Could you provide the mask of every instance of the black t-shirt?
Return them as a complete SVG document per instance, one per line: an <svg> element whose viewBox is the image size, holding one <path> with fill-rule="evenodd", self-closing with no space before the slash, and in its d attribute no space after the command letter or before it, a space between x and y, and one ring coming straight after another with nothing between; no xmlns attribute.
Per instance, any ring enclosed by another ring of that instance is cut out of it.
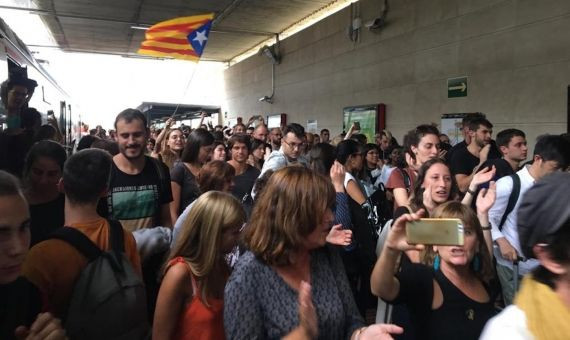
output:
<svg viewBox="0 0 570 340"><path fill-rule="evenodd" d="M25 277L20 277L15 281L4 285L0 285L0 339L16 339L14 333L15 329L20 326L30 327L35 320L38 314L42 311L43 307L42 297L38 289L29 281Z"/></svg>
<svg viewBox="0 0 570 340"><path fill-rule="evenodd" d="M445 158L448 164L450 164L450 161L456 151L467 147L465 141L462 141L458 143L451 147L451 149L446 153Z"/></svg>
<svg viewBox="0 0 570 340"><path fill-rule="evenodd" d="M232 194L241 202L245 196L250 194L252 190L254 184L256 180L260 174L260 170L248 164L246 171L240 175L234 177L234 186L232 190Z"/></svg>
<svg viewBox="0 0 570 340"><path fill-rule="evenodd" d="M185 209L190 204L200 196L200 190L197 183L195 176L188 169L183 162L176 162L173 167L170 173L171 181L177 183L181 188L180 206L178 210L179 216Z"/></svg>
<svg viewBox="0 0 570 340"><path fill-rule="evenodd" d="M488 160L482 164L482 165L477 172L481 171L487 167L495 166L496 170L495 174L492 180L496 181L502 177L509 176L515 173L510 164L504 159L500 158L501 159L492 159ZM488 182L486 186L482 185L481 187L488 187Z"/></svg>
<svg viewBox="0 0 570 340"><path fill-rule="evenodd" d="M31 219L31 240L30 247L48 238L53 231L63 226L64 224L64 214L65 196L61 194L54 200L46 203L31 205L29 206Z"/></svg>
<svg viewBox="0 0 570 340"><path fill-rule="evenodd" d="M400 291L393 303L404 303L408 306L413 324L417 334L422 334L422 339L458 339L463 340L478 339L487 321L495 315L493 295L486 286L489 296L489 301L485 303L480 303L469 298L448 280L440 270L435 271L430 267L420 264L408 263L401 267L401 271L397 275L400 285ZM432 311L433 293L434 288L433 283L434 279L441 288L443 295L443 304L438 308Z"/></svg>
<svg viewBox="0 0 570 340"><path fill-rule="evenodd" d="M454 152L452 156L449 160L450 171L454 176L458 174L470 175L473 171L473 170L480 162L479 158L470 153L466 146L462 148L459 148Z"/></svg>
<svg viewBox="0 0 570 340"><path fill-rule="evenodd" d="M144 228L148 228L160 225L161 221L161 206L172 201L172 196L169 171L166 165L159 161L150 157L145 156L146 161L143 169L139 174L133 175L127 174L121 171L113 161L107 198L101 200L107 207L108 217L118 220L126 230L133 231Z"/></svg>
<svg viewBox="0 0 570 340"><path fill-rule="evenodd" d="M445 158L448 164L450 164L450 161L453 157L454 153L460 150L468 148L465 141L461 141L449 149L445 156ZM497 159L502 157L502 156L494 140L491 140L491 148L489 152L488 159Z"/></svg>

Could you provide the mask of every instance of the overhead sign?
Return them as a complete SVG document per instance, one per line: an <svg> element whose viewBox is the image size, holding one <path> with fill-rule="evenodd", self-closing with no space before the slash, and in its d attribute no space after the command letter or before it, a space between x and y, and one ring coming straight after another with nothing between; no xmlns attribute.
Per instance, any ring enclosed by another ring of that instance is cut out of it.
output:
<svg viewBox="0 0 570 340"><path fill-rule="evenodd" d="M447 82L448 98L465 97L467 96L467 77L459 77L457 78L451 78L447 80Z"/></svg>
<svg viewBox="0 0 570 340"><path fill-rule="evenodd" d="M307 127L306 132L315 133L319 132L318 131L318 129L317 120L307 120Z"/></svg>

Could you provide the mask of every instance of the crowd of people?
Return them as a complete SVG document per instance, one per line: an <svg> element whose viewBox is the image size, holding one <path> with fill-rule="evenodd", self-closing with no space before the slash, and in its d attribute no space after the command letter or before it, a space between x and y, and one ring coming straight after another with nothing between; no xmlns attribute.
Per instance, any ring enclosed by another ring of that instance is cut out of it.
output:
<svg viewBox="0 0 570 340"><path fill-rule="evenodd" d="M389 131L382 131L369 141L354 124L349 131L332 138L329 129L313 135L296 123L270 129L259 116L231 127L204 125L192 130L167 119L162 129L150 128L144 114L131 108L119 113L109 133L99 127L81 139L73 153L65 149L56 135L37 135L38 127L24 122L20 96L28 93L27 83L4 84L11 122L1 134L0 191L0 339L274 339L499 339L565 339L570 333L570 208L567 201L570 188L570 141L567 134L539 136L530 160L525 133L517 129L502 129L492 140L493 124L481 113L467 115L463 120L463 141L453 146L435 125L422 124L405 134L401 146ZM462 245L410 244L405 233L409 223L424 218L459 218L465 238ZM391 307L379 317L380 305ZM27 139L26 146L11 147Z"/></svg>

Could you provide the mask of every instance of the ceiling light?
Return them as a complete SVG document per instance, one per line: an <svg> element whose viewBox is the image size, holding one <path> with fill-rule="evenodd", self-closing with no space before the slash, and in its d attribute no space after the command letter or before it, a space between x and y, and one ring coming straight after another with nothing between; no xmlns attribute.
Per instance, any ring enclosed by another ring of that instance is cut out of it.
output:
<svg viewBox="0 0 570 340"><path fill-rule="evenodd" d="M141 25L131 25L130 28L136 30L148 30L150 27L151 26Z"/></svg>

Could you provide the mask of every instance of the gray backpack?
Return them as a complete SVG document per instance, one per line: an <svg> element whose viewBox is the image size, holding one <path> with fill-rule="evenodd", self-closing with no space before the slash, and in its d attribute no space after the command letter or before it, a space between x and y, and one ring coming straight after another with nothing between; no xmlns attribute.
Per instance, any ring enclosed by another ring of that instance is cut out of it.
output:
<svg viewBox="0 0 570 340"><path fill-rule="evenodd" d="M69 227L60 228L50 237L65 241L74 247L88 259L88 263L76 280L64 323L67 335L72 339L143 339L150 338L150 329L147 316L145 288L142 279L135 271L125 254L123 229L119 222L110 220L109 242L111 250L104 252L79 230Z"/></svg>

